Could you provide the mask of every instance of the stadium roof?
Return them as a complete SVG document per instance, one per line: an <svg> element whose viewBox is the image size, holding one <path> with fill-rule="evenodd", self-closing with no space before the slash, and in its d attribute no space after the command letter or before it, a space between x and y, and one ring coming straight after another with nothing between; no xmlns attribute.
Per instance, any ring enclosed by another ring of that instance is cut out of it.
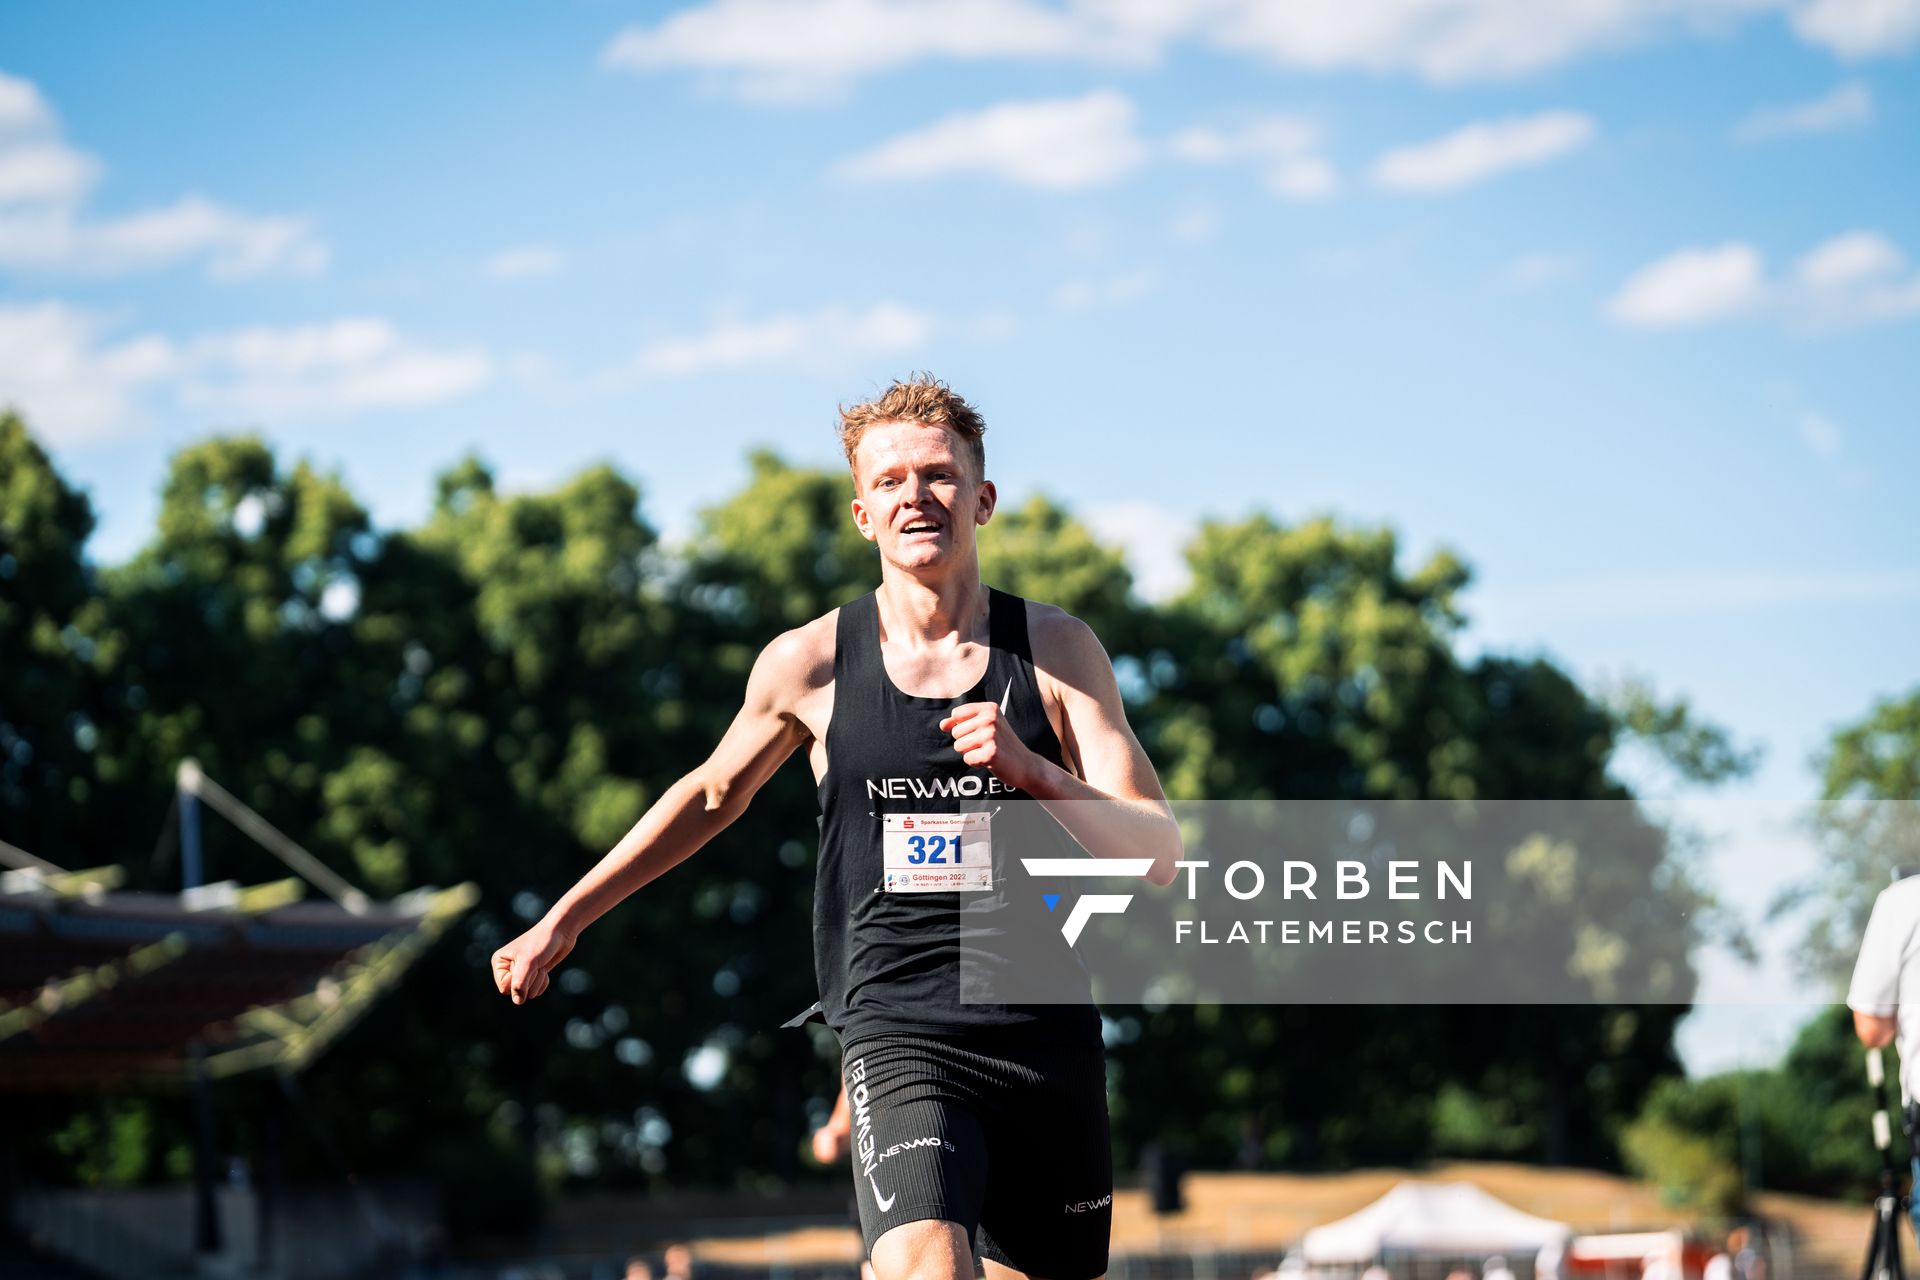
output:
<svg viewBox="0 0 1920 1280"><path fill-rule="evenodd" d="M0 1093L170 1085L186 1081L197 1044L215 1077L265 1067L298 1071L400 979L409 965L478 899L475 886L417 890L390 901L306 902L299 878L249 886L227 881L173 894L119 891L120 867L68 872L7 845L0 863L17 868L0 873Z"/></svg>

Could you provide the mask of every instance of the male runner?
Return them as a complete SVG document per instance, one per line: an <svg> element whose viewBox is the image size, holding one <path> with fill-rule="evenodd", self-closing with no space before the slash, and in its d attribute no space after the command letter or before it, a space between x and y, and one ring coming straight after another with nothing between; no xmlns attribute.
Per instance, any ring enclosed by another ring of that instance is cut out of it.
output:
<svg viewBox="0 0 1920 1280"><path fill-rule="evenodd" d="M853 520L881 557L879 589L773 640L755 660L740 711L710 758L668 789L620 842L533 927L492 956L497 988L518 1003L539 996L583 929L626 896L684 860L733 821L783 760L804 746L817 782L822 821L815 900L815 959L823 1016L841 1038L862 1230L880 1280L967 1280L976 1230L990 1280L1094 1280L1106 1270L1112 1191L1102 1043L1092 1002L1022 1004L960 999L962 941L992 934L1030 895L997 848L988 878L968 855L991 837L992 808L1031 799L1093 856L1151 859L1151 883L1172 883L1181 839L1152 766L1129 727L1107 655L1087 625L1061 610L984 587L979 572L974 529L991 519L998 493L985 476L981 416L943 384L921 376L842 413L841 437L854 481Z"/></svg>

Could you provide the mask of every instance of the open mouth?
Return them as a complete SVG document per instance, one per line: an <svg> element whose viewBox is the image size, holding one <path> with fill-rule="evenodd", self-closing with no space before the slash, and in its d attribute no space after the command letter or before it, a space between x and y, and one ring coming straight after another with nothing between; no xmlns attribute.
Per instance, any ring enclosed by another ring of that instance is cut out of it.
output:
<svg viewBox="0 0 1920 1280"><path fill-rule="evenodd" d="M902 535L906 537L927 537L936 536L939 531L939 526L933 522L923 521L914 521L903 527Z"/></svg>

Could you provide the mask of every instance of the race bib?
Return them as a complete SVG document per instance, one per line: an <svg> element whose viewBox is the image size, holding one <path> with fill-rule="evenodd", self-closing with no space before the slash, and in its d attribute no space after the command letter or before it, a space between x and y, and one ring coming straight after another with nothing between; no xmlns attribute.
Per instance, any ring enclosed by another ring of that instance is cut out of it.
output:
<svg viewBox="0 0 1920 1280"><path fill-rule="evenodd" d="M890 814L883 817L884 888L886 892L968 892L992 890L991 814L984 812L943 814Z"/></svg>

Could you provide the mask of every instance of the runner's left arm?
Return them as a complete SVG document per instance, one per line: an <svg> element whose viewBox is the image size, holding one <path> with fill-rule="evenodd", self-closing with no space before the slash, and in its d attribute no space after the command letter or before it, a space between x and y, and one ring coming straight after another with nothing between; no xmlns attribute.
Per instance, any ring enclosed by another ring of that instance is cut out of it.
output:
<svg viewBox="0 0 1920 1280"><path fill-rule="evenodd" d="M1153 858L1149 881L1162 886L1173 883L1184 850L1181 835L1154 768L1129 725L1110 660L1098 638L1084 622L1062 611L1050 610L1034 619L1034 665L1056 684L1063 715L1062 747L1068 759L1078 762L1080 777L1034 754L1001 728L1006 724L993 703L970 704L944 722L970 763L984 764L1004 780L1036 799L1095 857Z"/></svg>

